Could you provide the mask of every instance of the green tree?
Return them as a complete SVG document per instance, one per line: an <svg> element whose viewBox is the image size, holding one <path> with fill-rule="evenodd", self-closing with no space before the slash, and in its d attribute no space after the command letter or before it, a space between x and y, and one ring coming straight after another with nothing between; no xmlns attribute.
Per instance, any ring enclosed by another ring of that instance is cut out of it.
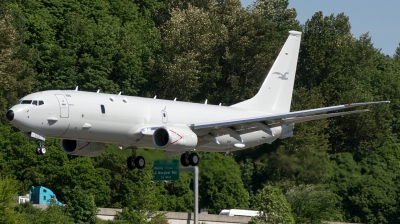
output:
<svg viewBox="0 0 400 224"><path fill-rule="evenodd" d="M92 195L96 207L105 207L109 205L110 201L110 189L105 181L102 177L100 173L101 170L96 170L93 163L92 159L88 157L83 157L71 156L71 159L65 163L62 167L58 167L57 171L53 171L53 175L49 175L47 182L49 186L53 186L54 192L63 200L67 201L76 200L70 197L72 192L77 191L77 193L81 193L82 190L85 194Z"/></svg>
<svg viewBox="0 0 400 224"><path fill-rule="evenodd" d="M0 177L0 205L1 203L0 210L0 223L9 223L11 224L24 223L24 221L20 213L15 212L14 208L17 206L17 201L14 197L18 195L18 187L19 189L18 183L16 180L10 177Z"/></svg>
<svg viewBox="0 0 400 224"><path fill-rule="evenodd" d="M123 208L122 204L121 204L125 197L121 190L122 184L127 177L129 171L126 166L126 157L119 155L115 153L110 153L106 151L99 156L94 159L94 164L96 171L101 177L101 179L105 182L107 186L110 190L110 200L109 205L106 205L106 207L119 208Z"/></svg>
<svg viewBox="0 0 400 224"><path fill-rule="evenodd" d="M400 157L399 144L385 144L385 145L369 155L357 164L349 153L340 153L331 157L330 174L327 182L331 191L338 195L342 198L341 203L345 221L354 222L387 223L395 223L399 221L398 216L398 195L399 173L398 169Z"/></svg>
<svg viewBox="0 0 400 224"><path fill-rule="evenodd" d="M243 182L244 187L247 191L249 194L249 206L250 208L253 207L253 203L255 195L254 187L253 185L254 183L253 174L254 176L255 166L252 160L252 159L247 158L246 160L239 163L239 165L241 173L241 178Z"/></svg>
<svg viewBox="0 0 400 224"><path fill-rule="evenodd" d="M96 223L96 216L98 211L94 201L94 198L92 194L88 191L83 190L79 185L72 189L68 192L70 196L67 198L66 203L68 207L68 212L70 217L73 217L74 221L74 223L89 223L93 224Z"/></svg>
<svg viewBox="0 0 400 224"><path fill-rule="evenodd" d="M158 63L160 74L154 78L155 86L158 90L157 95L164 98L171 98L176 97L182 100L189 100L201 92L203 86L208 86L215 87L215 81L219 77L220 67L215 59L215 52L224 35L222 29L211 15L204 10L189 5L187 9L180 9L176 8L171 11L171 19L163 26L164 54ZM180 82L180 86L175 84Z"/></svg>
<svg viewBox="0 0 400 224"><path fill-rule="evenodd" d="M3 158L7 160L7 162L4 166L3 172L7 172L13 175L16 179L20 181L21 186L19 194L26 194L29 188L33 185L39 185L43 184L49 187L53 186L48 181L53 177L55 177L60 168L67 159L66 154L60 150L59 140L47 140L45 143L48 153L45 155L40 157L36 155L35 150L37 146L35 142L22 137L21 131L16 131L11 126L0 125L0 150L1 148Z"/></svg>
<svg viewBox="0 0 400 224"><path fill-rule="evenodd" d="M160 208L159 191L155 184L151 183L152 179L152 170L150 166L146 166L144 169L140 170L136 169L129 171L127 178L125 178L121 184L121 191L124 196L122 203L123 207L123 211L119 214L118 219L127 221L130 223L147 223L151 219L158 219L162 217L162 215L155 212Z"/></svg>
<svg viewBox="0 0 400 224"><path fill-rule="evenodd" d="M35 74L31 66L31 61L33 57L33 51L29 49L29 47L23 43L24 39L21 33L21 27L18 27L20 20L20 15L16 13L11 12L8 7L9 1L1 0L0 3L0 110L5 111L18 101L19 98L31 92L35 83ZM5 118L3 115L0 120L3 123L5 123Z"/></svg>
<svg viewBox="0 0 400 224"><path fill-rule="evenodd" d="M24 218L26 222L26 223L35 224L43 224L47 223L62 224L70 224L74 223L72 218L68 216L67 209L67 208L62 206L56 205L51 205L44 209L34 207L33 204L29 203L24 203L19 205L18 204L17 210Z"/></svg>
<svg viewBox="0 0 400 224"><path fill-rule="evenodd" d="M227 0L216 2L201 2L195 1L190 4L186 2L172 1L172 5L177 7L171 10L171 19L165 23L162 29L164 44L164 55L158 61L158 75L154 76L155 87L164 91L157 94L166 98L176 98L198 102L207 99L211 102L232 104L249 98L254 95L287 36L287 28L300 28L296 19L295 11L287 8L288 1L273 1L273 9L260 3L260 7L253 11L247 11L242 8L238 0ZM180 82L179 88L174 84Z"/></svg>
<svg viewBox="0 0 400 224"><path fill-rule="evenodd" d="M233 208L246 209L249 205L249 195L244 186L242 181L239 167L232 158L218 153L208 153L206 154L202 154L201 161L199 165L200 178L199 181L199 193L200 199L199 204L200 208L208 208L209 213L214 214L218 214L222 209Z"/></svg>
<svg viewBox="0 0 400 224"><path fill-rule="evenodd" d="M297 224L298 223L323 223L323 221L343 221L338 206L339 201L338 196L330 191L325 189L322 185L300 185L291 188L285 195L286 199L291 206L293 216Z"/></svg>
<svg viewBox="0 0 400 224"><path fill-rule="evenodd" d="M32 48L36 49L38 53L36 60L35 69L38 74L37 79L39 83L38 90L75 88L78 84L82 89L94 91L100 89L105 92L116 93L121 90L126 94L137 94L144 85L149 75L149 64L155 53L161 48L160 31L155 27L154 16L152 10L162 9L164 3L147 1L140 4L127 0L121 1L99 0L91 3L68 0L64 1L54 0L50 1L34 0L14 2L11 6L14 12L22 13L26 27L25 34L27 38L25 42Z"/></svg>
<svg viewBox="0 0 400 224"><path fill-rule="evenodd" d="M329 147L329 135L324 132L328 125L327 119L307 122L297 123L294 124L294 133L292 137L276 141L270 145L263 145L239 153L238 157L251 156L255 162L254 171L252 178L252 182L253 192L263 188L265 184L277 186L285 191L296 185L305 184L319 184L326 177L326 173ZM309 91L302 87L294 91L292 102L292 110L301 110L322 107L323 102L323 98L318 88L314 88Z"/></svg>
<svg viewBox="0 0 400 224"><path fill-rule="evenodd" d="M399 46L396 48L395 53L393 56L394 59L396 60L400 60L400 44L399 42Z"/></svg>
<svg viewBox="0 0 400 224"><path fill-rule="evenodd" d="M358 214L353 214L354 218L358 217L362 222L377 223L395 223L399 221L398 187L400 183L399 177L400 173L398 167L400 163L400 146L397 144L386 144L373 153L363 159L360 164L362 177L356 184L353 190L356 194L349 197L351 203L355 208L359 208L362 212Z"/></svg>
<svg viewBox="0 0 400 224"><path fill-rule="evenodd" d="M256 203L257 207L256 208L259 212L258 216L253 217L249 223L255 224L270 223L274 224L287 223L295 223L291 211L290 205L286 200L283 194L280 189L270 186L266 186L257 193L256 199Z"/></svg>
<svg viewBox="0 0 400 224"><path fill-rule="evenodd" d="M344 104L351 102L362 102L376 100L382 100L382 97L375 96L373 76L375 76L376 66L375 58L378 53L372 46L371 39L368 34L362 35L357 40L351 35L349 18L343 14L323 16L322 12L316 12L311 19L306 22L304 26L303 37L297 73L296 85L311 89L319 86L324 100L324 106ZM346 116L329 120L329 128L326 130L329 135L329 140L332 147L331 152L351 152L359 158L360 158L376 148L381 146L384 142L392 139L391 126L392 114L386 105L379 107L369 107L375 109L368 113ZM374 136L371 133L377 128L384 131Z"/></svg>
<svg viewBox="0 0 400 224"><path fill-rule="evenodd" d="M160 211L190 212L194 211L193 210L194 197L193 190L193 184L192 182L193 178L193 174L185 173L180 172L179 179L180 180L166 183L162 182L155 183L159 185L159 194L164 196L163 198L159 197L159 200L163 200L160 206L161 206Z"/></svg>

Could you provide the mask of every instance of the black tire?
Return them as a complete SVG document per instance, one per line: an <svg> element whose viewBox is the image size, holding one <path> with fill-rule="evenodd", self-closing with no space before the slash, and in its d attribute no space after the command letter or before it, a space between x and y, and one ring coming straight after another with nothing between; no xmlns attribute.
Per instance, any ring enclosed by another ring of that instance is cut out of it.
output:
<svg viewBox="0 0 400 224"><path fill-rule="evenodd" d="M143 169L145 166L145 159L141 156L137 156L134 162L135 162L135 166L139 169Z"/></svg>
<svg viewBox="0 0 400 224"><path fill-rule="evenodd" d="M196 154L198 153L191 153L189 156L188 160L189 160L190 165L195 166L197 166L200 160L198 155Z"/></svg>
<svg viewBox="0 0 400 224"><path fill-rule="evenodd" d="M40 149L40 154L43 155L47 152L46 148L42 147Z"/></svg>
<svg viewBox="0 0 400 224"><path fill-rule="evenodd" d="M129 170L133 170L135 167L135 162L132 157L133 156L131 156L127 158L127 166Z"/></svg>
<svg viewBox="0 0 400 224"><path fill-rule="evenodd" d="M186 167L190 165L188 158L186 153L185 153L181 155L180 161L182 166Z"/></svg>

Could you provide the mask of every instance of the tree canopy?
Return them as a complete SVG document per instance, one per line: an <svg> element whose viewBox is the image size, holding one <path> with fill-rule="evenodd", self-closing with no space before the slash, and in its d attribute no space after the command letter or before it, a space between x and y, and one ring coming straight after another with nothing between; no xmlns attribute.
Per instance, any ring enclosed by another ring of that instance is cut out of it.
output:
<svg viewBox="0 0 400 224"><path fill-rule="evenodd" d="M291 110L299 110L364 101L391 100L391 104L368 106L371 112L296 124L293 137L234 153L201 153L200 172L200 206L215 214L222 209L254 209L269 212L272 221L273 214L284 213L279 222L300 222L341 221L375 223L398 223L400 215L398 166L400 162L399 152L400 126L400 47L393 49L394 56L384 55L373 46L373 38L367 33L357 37L352 36L350 18L344 14L328 15L318 11L302 25L296 19L296 9L288 8L288 0L259 0L245 9L238 0L222 0L218 1L150 0L135 1L123 0L0 0L0 109L5 113L19 98L32 92L53 89L74 89L77 85L82 90L124 94L148 97L156 95L161 98L203 103L205 98L212 104L230 105L252 97L256 93L279 52L290 30L302 31L302 37ZM42 223L56 220L60 223L99 222L94 216L98 207L124 208L120 218L128 222L145 222L156 210L191 212L193 203L192 174L181 174L181 180L171 183L152 183L151 162L146 169L130 171L125 167L125 155L114 152L112 144L99 158L70 157L61 151L58 140L46 140L47 154L41 157L34 155L35 143L23 138L18 130L10 126L3 115L0 120L0 177L2 207L0 219L8 223ZM59 200L70 205L66 210L53 207L46 211L36 210L28 205L16 205L11 196L26 194L32 185L43 185L53 190ZM159 152L146 152L154 156Z"/></svg>

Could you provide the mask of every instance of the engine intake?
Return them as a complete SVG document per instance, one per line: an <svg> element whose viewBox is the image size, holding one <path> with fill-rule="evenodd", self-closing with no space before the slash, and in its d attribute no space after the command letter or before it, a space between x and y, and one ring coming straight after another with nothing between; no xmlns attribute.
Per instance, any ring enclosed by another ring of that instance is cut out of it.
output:
<svg viewBox="0 0 400 224"><path fill-rule="evenodd" d="M194 149L197 145L198 141L197 135L188 127L172 126L162 126L155 130L153 137L153 141L154 145L158 148L164 149L169 148L167 149L182 150L190 150Z"/></svg>
<svg viewBox="0 0 400 224"><path fill-rule="evenodd" d="M104 143L95 142L81 141L74 140L62 139L61 142L61 147L64 152L70 155L75 155L93 157L99 156L105 149L106 147Z"/></svg>

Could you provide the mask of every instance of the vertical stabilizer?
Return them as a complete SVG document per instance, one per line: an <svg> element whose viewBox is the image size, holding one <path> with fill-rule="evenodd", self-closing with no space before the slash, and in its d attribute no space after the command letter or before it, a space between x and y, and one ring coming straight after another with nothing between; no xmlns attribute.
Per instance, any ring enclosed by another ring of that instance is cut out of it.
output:
<svg viewBox="0 0 400 224"><path fill-rule="evenodd" d="M289 112L291 103L294 82L298 57L301 38L301 32L295 31L289 31L289 36L284 45L257 94L253 98L231 106L232 107L250 110L254 110L271 113L282 113Z"/></svg>

